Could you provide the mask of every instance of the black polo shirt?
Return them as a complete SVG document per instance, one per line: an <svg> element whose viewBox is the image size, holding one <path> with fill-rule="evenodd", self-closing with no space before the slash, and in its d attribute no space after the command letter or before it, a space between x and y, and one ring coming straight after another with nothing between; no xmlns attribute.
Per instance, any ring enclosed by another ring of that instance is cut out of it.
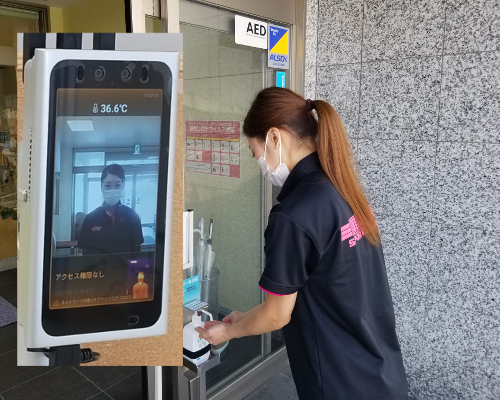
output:
<svg viewBox="0 0 500 400"><path fill-rule="evenodd" d="M399 344L396 336L393 306L381 247L372 247L358 227L352 211L322 170L317 152L303 159L293 168L278 197L279 204L272 209L265 235L266 266L259 283L262 289L273 294L291 294L297 292L297 299L290 321L283 329L286 346L297 391L301 400L398 400L407 398L408 387Z"/></svg>
<svg viewBox="0 0 500 400"><path fill-rule="evenodd" d="M83 222L78 242L78 247L82 249L83 254L101 254L122 253L135 252L140 251L140 245L144 242L142 231L141 222L137 213L132 209L120 203L117 205L113 218L106 213L106 206L100 206L86 216Z"/></svg>

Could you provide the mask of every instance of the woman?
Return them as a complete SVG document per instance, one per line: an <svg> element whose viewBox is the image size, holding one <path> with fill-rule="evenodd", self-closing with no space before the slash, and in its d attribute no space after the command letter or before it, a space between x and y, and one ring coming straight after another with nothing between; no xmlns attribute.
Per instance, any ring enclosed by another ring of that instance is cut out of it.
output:
<svg viewBox="0 0 500 400"><path fill-rule="evenodd" d="M127 253L140 251L140 245L144 242L140 218L136 212L127 206L121 204L121 200L124 192L125 173L123 168L117 164L112 164L105 167L102 172L101 179L101 188L103 200L103 205L97 208L86 216L83 222L78 241L78 247L82 249L84 255L95 254Z"/></svg>
<svg viewBox="0 0 500 400"><path fill-rule="evenodd" d="M268 88L258 94L245 119L243 129L252 152L266 177L275 185L282 186L277 205L272 209L265 234L266 248L266 264L259 285L267 293L265 302L245 313L233 312L221 321L206 323L205 328L197 328L201 336L213 344L234 338L265 333L282 327L292 372L299 397L303 400L351 399L362 400L401 400L407 398L408 387L395 328L394 314L378 229L370 207L358 181L353 154L340 117L327 102L306 100L286 88Z"/></svg>

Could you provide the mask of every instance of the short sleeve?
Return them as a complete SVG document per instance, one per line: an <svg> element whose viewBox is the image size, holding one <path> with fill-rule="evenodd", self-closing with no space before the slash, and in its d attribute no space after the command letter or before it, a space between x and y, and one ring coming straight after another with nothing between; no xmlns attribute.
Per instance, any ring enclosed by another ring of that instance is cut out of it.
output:
<svg viewBox="0 0 500 400"><path fill-rule="evenodd" d="M264 271L259 282L259 286L265 291L272 294L283 295L291 294L296 292L304 285L313 269L320 261L321 255L313 239L305 229L285 214L279 212L275 212L270 214L268 226L265 232L265 254L266 258Z"/></svg>

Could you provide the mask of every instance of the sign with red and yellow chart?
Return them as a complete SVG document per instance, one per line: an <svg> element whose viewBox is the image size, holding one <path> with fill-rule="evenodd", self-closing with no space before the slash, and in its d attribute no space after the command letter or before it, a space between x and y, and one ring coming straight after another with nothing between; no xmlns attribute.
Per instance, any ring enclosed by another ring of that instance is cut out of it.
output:
<svg viewBox="0 0 500 400"><path fill-rule="evenodd" d="M236 178L240 178L240 121L186 121L186 147L187 155L186 159L187 167L187 171L197 173Z"/></svg>

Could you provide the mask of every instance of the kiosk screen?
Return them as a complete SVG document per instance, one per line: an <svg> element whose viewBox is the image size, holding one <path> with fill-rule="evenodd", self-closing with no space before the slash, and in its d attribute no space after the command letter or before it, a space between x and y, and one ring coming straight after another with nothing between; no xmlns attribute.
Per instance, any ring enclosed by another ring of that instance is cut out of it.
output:
<svg viewBox="0 0 500 400"><path fill-rule="evenodd" d="M161 123L163 89L73 89L59 88L57 92L54 161L54 179L52 229L52 252L50 274L49 307L55 309L150 301L154 298L155 267L154 262L157 243L156 226Z"/></svg>

